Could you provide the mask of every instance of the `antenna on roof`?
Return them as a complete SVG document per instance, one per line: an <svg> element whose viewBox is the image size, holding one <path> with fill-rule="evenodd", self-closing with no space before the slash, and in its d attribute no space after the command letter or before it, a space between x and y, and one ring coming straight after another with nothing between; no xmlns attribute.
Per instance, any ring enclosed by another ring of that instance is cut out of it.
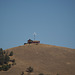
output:
<svg viewBox="0 0 75 75"><path fill-rule="evenodd" d="M35 35L37 35L34 31L33 36L34 34L34 41L35 39Z"/></svg>

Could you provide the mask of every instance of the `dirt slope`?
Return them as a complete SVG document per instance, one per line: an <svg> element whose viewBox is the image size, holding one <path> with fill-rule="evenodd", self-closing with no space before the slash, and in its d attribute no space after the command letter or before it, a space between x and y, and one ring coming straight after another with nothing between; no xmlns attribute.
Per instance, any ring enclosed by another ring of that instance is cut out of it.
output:
<svg viewBox="0 0 75 75"><path fill-rule="evenodd" d="M31 68L32 66L34 70L33 75L38 75L38 73L43 73L47 75L48 74L53 75L57 75L55 74L59 73L59 75L75 75L75 49L73 49L62 47L55 46L42 44L37 45L33 44L30 45L28 44L21 46L8 49L7 49L9 52L12 51L14 52L14 56L11 58L15 58L16 62L16 65L14 66L12 66L12 68L6 72L0 72L0 75L21 75L21 72L24 71L25 73L25 75L27 75L25 71L27 67L31 66Z"/></svg>

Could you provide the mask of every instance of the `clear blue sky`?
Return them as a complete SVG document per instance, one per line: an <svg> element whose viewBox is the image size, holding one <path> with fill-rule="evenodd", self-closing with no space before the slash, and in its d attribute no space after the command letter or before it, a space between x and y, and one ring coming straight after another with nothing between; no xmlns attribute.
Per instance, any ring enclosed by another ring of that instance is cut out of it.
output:
<svg viewBox="0 0 75 75"><path fill-rule="evenodd" d="M36 38L36 40L40 40L42 42L40 43L54 45L59 46L71 48L75 49L75 0L0 0L0 48L6 49L22 45L26 42L29 38L33 40L33 33L35 32L37 33Z"/></svg>

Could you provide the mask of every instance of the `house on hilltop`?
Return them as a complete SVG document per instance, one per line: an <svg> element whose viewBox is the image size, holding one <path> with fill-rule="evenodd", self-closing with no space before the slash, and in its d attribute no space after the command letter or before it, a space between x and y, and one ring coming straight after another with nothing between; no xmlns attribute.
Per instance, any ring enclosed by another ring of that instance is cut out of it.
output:
<svg viewBox="0 0 75 75"><path fill-rule="evenodd" d="M33 40L30 39L26 41L28 42L23 44L25 45L26 44L33 44L31 43L39 44L40 42L41 41Z"/></svg>
<svg viewBox="0 0 75 75"><path fill-rule="evenodd" d="M34 41L30 39L28 41L29 44L34 43L39 44L40 42L41 41L34 40Z"/></svg>

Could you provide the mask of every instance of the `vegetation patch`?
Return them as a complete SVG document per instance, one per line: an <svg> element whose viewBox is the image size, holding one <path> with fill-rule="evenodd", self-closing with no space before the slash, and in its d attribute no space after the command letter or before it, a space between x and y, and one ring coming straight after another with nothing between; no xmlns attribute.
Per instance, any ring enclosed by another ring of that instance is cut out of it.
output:
<svg viewBox="0 0 75 75"><path fill-rule="evenodd" d="M31 73L34 72L34 70L32 67L28 67L28 69L27 67L25 72L23 71L22 70L21 75L32 75L36 75L33 73L33 74ZM39 73L37 75L52 75L50 74L49 74ZM55 75L60 75L58 73ZM28 74L25 73L26 71L27 73Z"/></svg>
<svg viewBox="0 0 75 75"><path fill-rule="evenodd" d="M9 54L9 52L4 50L1 48L0 49L0 71L3 71L1 70L5 71L9 70L10 67L11 69L11 65L15 65L16 63L15 64L15 59L11 60L10 57L13 56L13 52L12 50ZM12 64L9 64L9 62L12 62Z"/></svg>

